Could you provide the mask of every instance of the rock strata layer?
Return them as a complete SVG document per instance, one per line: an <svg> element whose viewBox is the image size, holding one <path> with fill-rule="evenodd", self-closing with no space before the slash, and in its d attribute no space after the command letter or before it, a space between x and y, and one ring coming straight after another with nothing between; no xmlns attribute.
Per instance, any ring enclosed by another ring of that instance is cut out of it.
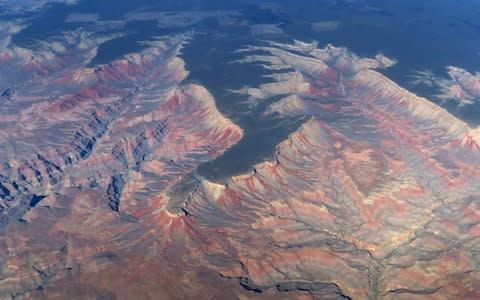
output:
<svg viewBox="0 0 480 300"><path fill-rule="evenodd" d="M271 72L272 83L239 91L258 101L272 101L265 113L286 117L305 117L307 121L278 146L271 160L256 164L251 172L226 179L222 184L194 178L196 167L220 155L242 138L242 130L218 112L212 95L200 85L182 83L188 74L178 53L190 36L180 35L147 42L145 50L94 68L87 67L100 44L115 37L76 31L40 45L36 51L13 46L6 37L0 45L0 127L8 129L0 131L0 226L0 298L9 299L251 299L479 299L480 271L480 166L479 131L434 104L402 88L374 69L392 66L396 62L380 54L372 59L360 58L345 49L331 46L318 50L316 43L271 44L245 49L245 63L259 62Z"/></svg>
<svg viewBox="0 0 480 300"><path fill-rule="evenodd" d="M197 190L188 207L194 221L206 230L217 259L212 261L222 275L231 278L239 278L241 285L250 290L260 292L274 289L278 291L293 290L308 291L313 298L322 299L350 298L355 299L477 299L480 295L476 287L480 283L479 236L480 212L479 129L472 128L440 107L403 89L373 69L391 66L395 62L379 54L373 59L360 58L343 48L329 46L318 50L315 44L296 43L291 45L271 43L263 47L249 47L244 62L259 62L270 70L286 70L272 74L274 81L255 88L246 88L241 91L258 101L283 96L265 111L284 116L306 116L310 119L277 148L273 160L256 165L251 173L231 178L226 187L206 182ZM229 256L230 265L215 264Z"/></svg>

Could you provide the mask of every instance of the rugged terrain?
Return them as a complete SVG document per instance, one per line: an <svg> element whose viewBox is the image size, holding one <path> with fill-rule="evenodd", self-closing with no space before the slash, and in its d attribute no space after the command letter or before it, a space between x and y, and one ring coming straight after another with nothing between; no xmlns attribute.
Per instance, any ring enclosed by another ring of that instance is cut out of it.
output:
<svg viewBox="0 0 480 300"><path fill-rule="evenodd" d="M182 83L188 74L179 52L190 34L159 38L145 43L145 49L104 65L88 67L100 44L116 36L76 30L36 46L36 51L12 45L8 36L19 30L13 23L5 27L0 57L0 127L0 195L1 203L0 298L97 299L247 298L350 299L477 299L480 282L479 132L431 102L403 89L376 70L396 63L381 54L372 59L360 58L345 49L331 46L319 50L315 43L274 44L245 48L243 63L262 63L271 73L272 83L239 91L256 102L282 96L264 112L282 117L305 118L305 123L278 146L271 160L256 165L251 171L214 184L194 174L198 165L219 156L242 138L242 130L218 112L212 95L200 85ZM478 82L462 81L460 71L455 79L474 90Z"/></svg>

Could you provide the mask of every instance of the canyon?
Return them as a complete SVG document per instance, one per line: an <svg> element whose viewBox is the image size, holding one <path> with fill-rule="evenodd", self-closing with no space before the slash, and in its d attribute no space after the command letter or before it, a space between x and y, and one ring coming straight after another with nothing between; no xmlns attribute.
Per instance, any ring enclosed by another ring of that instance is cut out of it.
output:
<svg viewBox="0 0 480 300"><path fill-rule="evenodd" d="M274 99L264 112L283 118L305 118L305 122L278 145L271 159L255 165L251 171L215 183L195 174L198 166L223 154L243 137L242 129L220 113L210 92L199 84L185 83L189 71L181 57L182 46L192 38L190 33L169 36L145 42L145 49L100 66L88 66L101 44L119 36L77 30L40 44L36 51L12 45L7 37L1 45L0 64L1 76L0 139L1 162L0 169L0 262L0 297L7 299L88 299L102 297L108 299L236 298L275 299L475 299L480 297L477 287L480 283L480 168L480 128L474 128L439 106L403 88L381 73L381 69L393 66L396 61L380 54L372 58L360 58L345 48L296 41L291 44L269 42L239 50L244 57L239 63L257 63L270 73L271 82L236 91L257 102ZM453 77L474 97L479 84L467 74L452 68ZM12 24L6 34L17 32Z"/></svg>

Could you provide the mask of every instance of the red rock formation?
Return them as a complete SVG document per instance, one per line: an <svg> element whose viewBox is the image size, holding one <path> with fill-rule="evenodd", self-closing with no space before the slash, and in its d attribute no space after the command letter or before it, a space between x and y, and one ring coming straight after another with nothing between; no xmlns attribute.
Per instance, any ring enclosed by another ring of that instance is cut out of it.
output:
<svg viewBox="0 0 480 300"><path fill-rule="evenodd" d="M3 215L0 254L1 261L0 298L118 298L122 299L223 298L295 299L384 298L474 299L480 297L476 288L480 283L478 256L480 230L478 129L473 129L438 106L403 89L372 68L388 67L394 62L379 54L375 59L362 59L342 48L316 49L316 45L297 42L293 45L274 44L250 48L265 54L247 57L245 61L261 61L270 70L294 69L294 73L273 74L274 83L243 91L260 100L281 94L286 97L268 108L268 113L293 116L309 116L309 120L276 148L275 159L256 165L251 173L233 177L223 185L204 180L191 192L188 186L189 175L201 163L218 156L242 137L242 130L218 113L212 96L201 86L181 84L187 73L177 53L187 36L178 36L151 43L145 51L94 69L84 67L103 38L77 33L67 37L67 44L45 44L38 54L7 45L0 68L13 68L11 80L0 76L3 85L11 87L1 99L0 123L10 129L0 134L0 148L3 154L0 176Z"/></svg>
<svg viewBox="0 0 480 300"><path fill-rule="evenodd" d="M344 49L331 47L317 49L298 43L294 45L273 44L267 47L255 47L250 50L263 51L268 55L246 58L249 62L257 60L271 64L270 70L286 64L296 71L275 77L278 81L252 89L243 89L251 96L263 99L276 95L287 95L284 99L272 105L268 111L290 116L311 115L311 119L279 146L274 161L257 164L252 173L232 178L227 188L206 182L195 193L188 207L194 221L205 228L217 259L231 256L229 265L211 263L226 277L237 277L246 288L261 291L272 289L283 290L307 290L319 299L344 297L377 299L382 298L474 299L480 297L475 287L480 283L478 249L480 214L478 210L480 186L478 132L436 105L405 90L370 68L390 65L389 60L381 56L373 60L359 58Z"/></svg>
<svg viewBox="0 0 480 300"><path fill-rule="evenodd" d="M219 155L242 137L242 130L218 112L213 98L205 88L195 84L181 85L187 74L183 61L176 56L188 36L178 36L149 43L144 51L93 69L84 67L93 56L98 43L107 39L81 33L65 36L65 42L45 44L38 53L10 46L5 49L1 67L19 71L12 73L12 78L1 77L4 82L15 79L15 92L4 98L0 110L0 121L4 130L0 138L0 148L3 154L0 180L2 208L1 260L5 262L0 283L0 297L53 298L77 297L83 299L96 296L131 298L135 295L157 298L160 291L165 299L201 296L201 289L183 290L189 279L196 280L198 275L189 275L192 259L199 256L195 250L197 242L188 238L190 230L185 224L181 207L185 199L173 197L171 189L200 164ZM211 287L212 292L220 293L212 282L220 280L210 272L202 285ZM27 60L24 52L34 56Z"/></svg>

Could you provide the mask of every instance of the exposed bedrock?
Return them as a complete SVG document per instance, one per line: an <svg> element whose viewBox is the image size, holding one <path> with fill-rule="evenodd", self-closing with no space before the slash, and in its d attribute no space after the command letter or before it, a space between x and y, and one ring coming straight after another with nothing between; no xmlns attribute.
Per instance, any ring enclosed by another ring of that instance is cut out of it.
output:
<svg viewBox="0 0 480 300"><path fill-rule="evenodd" d="M11 74L18 84L15 98L0 107L0 122L5 130L0 133L0 149L3 154L0 169L0 204L2 216L1 261L13 263L3 269L0 284L0 298L74 297L71 291L76 291L78 296L123 294L133 296L147 281L139 281L130 287L122 282L124 293L113 287L129 277L119 275L118 264L138 266L137 273L154 275L151 280L153 295L158 295L159 287L167 299L180 294L169 289L170 281L157 285L163 273L146 270L150 265L165 271L174 269L166 260L155 258L173 244L182 244L181 216L170 214L167 210L169 201L165 193L200 164L214 158L234 144L242 137L242 130L218 112L213 98L205 88L195 84L181 85L187 74L182 60L176 56L189 35L182 35L152 42L142 53L129 55L110 64L91 69L86 67L98 44L108 39L82 33L65 35L65 44L43 44L37 53L13 46L7 47L0 61L1 70L17 70ZM85 283L94 277L80 275L90 273L113 279L103 288L99 288L100 279ZM3 98L13 97L12 91L4 93ZM151 264L139 261L144 256ZM78 50L73 46L76 42L81 45ZM33 59L24 59L24 55L31 55Z"/></svg>
<svg viewBox="0 0 480 300"><path fill-rule="evenodd" d="M6 130L1 132L0 191L3 229L0 238L0 298L26 299L92 297L188 299L218 298L237 299L474 299L480 297L476 287L480 285L480 206L478 131L434 104L403 89L373 69L392 65L394 61L380 55L372 59L362 59L342 48L317 49L315 43L275 44L247 49L263 53L246 57L245 62L259 61L272 71L273 83L242 90L259 101L283 94L285 98L272 104L267 113L307 117L307 121L278 146L271 160L256 165L251 172L230 178L221 184L194 177L197 166L218 156L241 139L242 130L219 113L209 92L199 85L182 83L188 73L177 54L188 36L178 36L151 42L145 51L93 69L84 67L103 38L78 33L64 36L68 43L82 43L83 47L66 52L58 45L49 50L47 42L38 54L7 45L8 56L0 56L0 70L13 67L17 91L13 100L0 107L0 123ZM15 86L10 82L1 82L0 91ZM34 54L33 62L22 56ZM287 74L275 71L289 68Z"/></svg>
<svg viewBox="0 0 480 300"><path fill-rule="evenodd" d="M304 287L339 287L330 291L330 297L350 297L354 299L409 299L413 297L433 299L476 298L480 296L475 288L480 282L478 249L480 216L478 208L480 200L478 131L434 104L407 91L372 69L391 65L392 61L380 55L373 59L362 59L343 49L330 46L320 49L298 42L292 46L272 43L265 47L252 47L246 51L261 51L268 54L248 56L244 62L260 61L268 69L294 68L294 72L272 76L275 82L239 91L261 100L280 95L286 96L271 106L266 112L292 116L310 116L309 120L278 147L273 161L256 165L251 173L231 178L226 186L204 181L195 192L187 208L190 214L187 219L203 230L211 246L212 265L222 276L239 278L241 284L250 290L260 292L281 286L286 282L305 282Z"/></svg>
<svg viewBox="0 0 480 300"><path fill-rule="evenodd" d="M436 174L438 165L421 163L429 157L418 157L419 163L413 168L397 151L387 147L380 149L365 142L348 138L319 120L311 119L277 148L277 161L258 164L252 173L232 178L226 186L205 182L196 190L187 208L190 214L187 218L207 237L211 249L208 255L218 255L218 259L210 260L223 276L239 278L241 284L250 290L259 292L272 288L279 288L286 282L306 282L313 288L338 286L338 291L332 290L331 296L375 299L418 296L437 298L450 297L476 297L475 285L479 282L477 246L479 221L478 204L479 195L476 181L456 187L451 183L428 181L427 174ZM216 261L225 261L225 256L230 257L231 266ZM361 155L363 160L354 159Z"/></svg>
<svg viewBox="0 0 480 300"><path fill-rule="evenodd" d="M181 82L188 74L181 59L176 56L189 35L183 35L148 43L150 47L141 53L129 55L122 59L92 69L86 67L99 44L115 36L103 37L82 32L67 34L63 45L56 43L52 48L46 43L36 52L11 46L4 51L11 59L0 61L2 69L31 69L28 73L15 73L19 100L2 106L0 110L0 122L4 128L12 128L0 134L0 148L5 155L0 169L1 179L0 185L2 224L19 217L30 207L25 204L35 195L47 195L58 192L64 188L74 186L81 189L94 187L105 190L108 200L106 204L116 211L120 209L119 177L126 183L140 181L142 186L133 196L130 188L130 197L147 199L149 194L163 190L170 181L193 169L199 164L214 157L240 138L242 134L241 130L217 112L212 96L203 88L197 85L180 86ZM3 96L12 98L13 91L9 88ZM23 58L27 53L32 54L32 59ZM110 182L108 174L117 179ZM81 49L69 49L73 44ZM210 133L212 140L201 140L208 138ZM110 188L114 182L117 188Z"/></svg>
<svg viewBox="0 0 480 300"><path fill-rule="evenodd" d="M123 190L124 182L124 181L121 175L117 174L116 174L111 177L111 181L107 189L107 192L108 204L111 209L115 211L119 211L120 203L120 198Z"/></svg>

